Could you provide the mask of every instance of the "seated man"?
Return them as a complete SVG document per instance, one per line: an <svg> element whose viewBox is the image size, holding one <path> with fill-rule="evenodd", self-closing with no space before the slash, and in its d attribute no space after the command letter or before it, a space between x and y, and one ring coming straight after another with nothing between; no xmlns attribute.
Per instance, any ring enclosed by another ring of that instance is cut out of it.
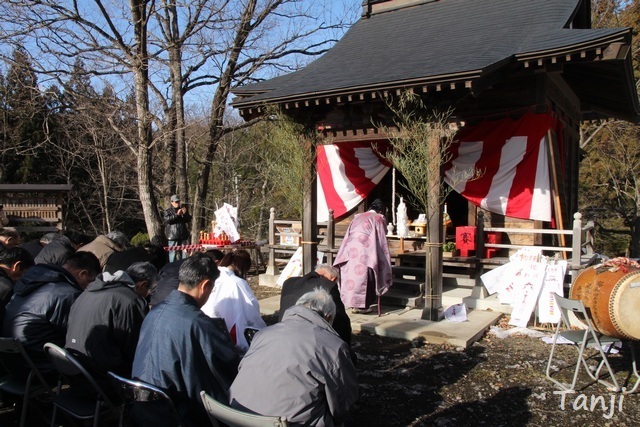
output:
<svg viewBox="0 0 640 427"><path fill-rule="evenodd" d="M71 231L66 231L64 235L56 235L51 242L42 248L39 254L34 258L35 264L49 264L58 266L62 266L69 255L73 253L78 249L91 241L88 235Z"/></svg>
<svg viewBox="0 0 640 427"><path fill-rule="evenodd" d="M296 304L285 312L282 322L266 328L257 333L240 365L239 372L230 389L230 405L242 410L259 414L285 417L291 425L317 425L332 426L345 422L358 397L358 385L355 368L350 358L348 346L330 326L335 315L335 305L330 295L324 289L317 289L303 295Z"/></svg>
<svg viewBox="0 0 640 427"><path fill-rule="evenodd" d="M20 235L18 231L14 228L0 228L0 253L17 246L20 244Z"/></svg>
<svg viewBox="0 0 640 427"><path fill-rule="evenodd" d="M90 242L77 249L79 251L83 251L90 252L97 256L103 269L106 264L109 257L115 252L121 252L125 250L129 244L129 240L124 233L117 231L113 231L105 235L100 235Z"/></svg>
<svg viewBox="0 0 640 427"><path fill-rule="evenodd" d="M21 247L15 247L0 253L0 325L4 317L5 307L13 295L13 288L16 281L20 279L27 270L35 264L30 253Z"/></svg>
<svg viewBox="0 0 640 427"><path fill-rule="evenodd" d="M35 363L45 374L56 372L44 353L43 346L49 341L63 348L65 342L69 312L73 303L86 287L94 280L100 271L99 262L95 255L87 252L77 252L69 255L62 267L44 264L37 264L29 269L14 286L14 296L7 305L2 335L19 339Z"/></svg>
<svg viewBox="0 0 640 427"><path fill-rule="evenodd" d="M143 322L133 364L132 376L163 389L170 395L184 421L191 426L209 425L209 420L200 397L202 389L219 401L227 401L228 389L236 374L239 358L226 328L220 328L218 323L204 314L200 309L208 299L219 273L217 266L212 259L203 253L196 253L185 260L180 268L178 289L171 292L167 298L152 309ZM164 415L159 411L151 410L137 416L137 424L158 425Z"/></svg>
<svg viewBox="0 0 640 427"><path fill-rule="evenodd" d="M174 290L178 288L179 280L179 270L186 258L184 258L165 264L160 270L157 285L150 297L150 306L153 307L161 302ZM225 254L216 248L205 252L206 255L213 259L217 266Z"/></svg>
<svg viewBox="0 0 640 427"><path fill-rule="evenodd" d="M78 298L71 308L66 339L66 348L73 352L95 376L96 380L108 390L112 386L106 372L111 371L127 378L131 377L131 370L141 326L148 309L145 298L157 280L157 269L149 262L133 263L126 271L118 271L114 274L102 273L86 289Z"/></svg>
<svg viewBox="0 0 640 427"><path fill-rule="evenodd" d="M283 284L281 292L280 307L278 317L278 321L282 321L282 317L287 309L295 304L298 299L303 295L319 287L325 290L331 295L336 307L336 314L332 326L341 338L351 347L351 337L352 331L350 318L348 316L344 305L340 297L340 291L336 283L338 276L339 270L335 267L325 264L318 264L314 272L311 272L301 277L292 277L286 280Z"/></svg>

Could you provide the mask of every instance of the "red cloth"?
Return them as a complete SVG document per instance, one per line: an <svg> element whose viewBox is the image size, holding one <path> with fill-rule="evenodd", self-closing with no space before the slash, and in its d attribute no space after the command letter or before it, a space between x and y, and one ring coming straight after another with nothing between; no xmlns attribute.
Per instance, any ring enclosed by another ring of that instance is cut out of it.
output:
<svg viewBox="0 0 640 427"><path fill-rule="evenodd" d="M366 308L367 269L371 268L375 277L377 296L383 295L392 286L392 272L390 256L386 236L386 222L383 215L370 211L355 216L348 228L333 265L339 267L341 275L340 282L340 288L341 298L346 307Z"/></svg>
<svg viewBox="0 0 640 427"><path fill-rule="evenodd" d="M528 113L516 120L509 118L492 121L488 120L475 125L466 126L459 132L450 148L451 159L445 166L445 175L444 180L469 201L489 211L515 218L551 221L553 209L552 205L547 133L551 129L555 129L559 139L561 135L559 122L549 114L538 114ZM469 180L461 179L459 173L474 168L483 174L477 179Z"/></svg>
<svg viewBox="0 0 640 427"><path fill-rule="evenodd" d="M335 219L341 217L362 202L378 184L386 174L392 165L384 158L384 154L389 148L389 143L385 141L376 141L372 142L354 142L323 145L317 147L317 222L324 222L328 220L328 210L332 208Z"/></svg>

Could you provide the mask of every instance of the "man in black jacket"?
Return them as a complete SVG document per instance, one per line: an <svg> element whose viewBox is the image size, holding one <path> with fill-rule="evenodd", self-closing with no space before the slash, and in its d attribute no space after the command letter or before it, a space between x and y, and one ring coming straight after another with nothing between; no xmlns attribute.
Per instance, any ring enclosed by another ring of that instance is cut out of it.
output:
<svg viewBox="0 0 640 427"><path fill-rule="evenodd" d="M5 307L13 295L13 288L16 281L20 279L27 270L35 264L30 253L21 247L15 247L0 253L0 325L4 319Z"/></svg>
<svg viewBox="0 0 640 427"><path fill-rule="evenodd" d="M278 321L281 321L286 309L296 304L296 301L303 295L314 290L316 288L321 288L327 291L331 296L336 306L336 315L332 325L334 329L343 340L351 347L351 335L352 331L350 319L348 316L344 305L340 298L340 292L336 283L339 271L337 268L324 264L318 264L315 270L302 277L291 277L284 282L281 293L279 316Z"/></svg>
<svg viewBox="0 0 640 427"><path fill-rule="evenodd" d="M69 311L73 303L86 287L94 280L101 270L97 256L88 252L75 252L68 257L62 267L45 264L37 264L29 269L14 286L14 296L7 305L2 335L19 339L35 363L45 374L56 372L44 352L43 347L45 343L50 342L62 347L65 342Z"/></svg>
<svg viewBox="0 0 640 427"><path fill-rule="evenodd" d="M55 236L51 242L42 248L39 254L34 258L35 264L49 264L58 266L62 266L70 254L74 253L78 249L92 240L90 237L84 234L71 231L67 231L64 235Z"/></svg>
<svg viewBox="0 0 640 427"><path fill-rule="evenodd" d="M184 245L188 243L189 239L189 233L187 225L191 220L192 218L188 212L186 206L180 206L180 198L176 195L172 195L170 199L172 205L164 211L165 228L165 232L168 242L168 247ZM176 251L170 250L169 255L169 262L183 258L183 251L181 250Z"/></svg>
<svg viewBox="0 0 640 427"><path fill-rule="evenodd" d="M133 264L125 271L119 270L113 274L104 272L93 281L78 298L71 308L66 338L66 348L73 352L94 375L97 381L107 389L111 388L107 372L112 371L117 374L129 378L142 323L148 311L148 307L145 299L157 281L157 269L149 262L138 262Z"/></svg>

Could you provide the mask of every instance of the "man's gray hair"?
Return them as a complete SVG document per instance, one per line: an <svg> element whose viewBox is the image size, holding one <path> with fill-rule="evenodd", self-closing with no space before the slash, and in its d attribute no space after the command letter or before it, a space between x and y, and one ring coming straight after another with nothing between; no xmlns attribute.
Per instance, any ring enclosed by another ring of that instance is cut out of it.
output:
<svg viewBox="0 0 640 427"><path fill-rule="evenodd" d="M158 271L156 267L150 262L146 261L147 262L137 262L132 264L126 269L126 273L130 276L134 283L136 283L147 280L149 284L148 286L151 290L154 287L157 281Z"/></svg>
<svg viewBox="0 0 640 427"><path fill-rule="evenodd" d="M325 272L332 277L337 278L339 277L339 269L336 267L332 266L328 264L318 264L315 269L316 272L320 272L324 271Z"/></svg>
<svg viewBox="0 0 640 427"><path fill-rule="evenodd" d="M332 324L336 314L336 306L330 294L325 290L321 288L315 288L314 290L306 293L297 300L296 305L302 305L317 313L331 324Z"/></svg>
<svg viewBox="0 0 640 427"><path fill-rule="evenodd" d="M112 241L120 248L123 250L130 244L129 240L124 233L123 233L119 231L112 231L105 235L108 238Z"/></svg>
<svg viewBox="0 0 640 427"><path fill-rule="evenodd" d="M49 232L51 233L47 233L42 236L39 241L41 244L46 245L52 242L59 234L54 232Z"/></svg>

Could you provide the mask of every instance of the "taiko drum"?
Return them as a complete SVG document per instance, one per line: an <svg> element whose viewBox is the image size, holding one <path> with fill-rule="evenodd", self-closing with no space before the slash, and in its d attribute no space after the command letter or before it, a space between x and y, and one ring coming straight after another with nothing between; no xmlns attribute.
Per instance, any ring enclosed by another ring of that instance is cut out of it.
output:
<svg viewBox="0 0 640 427"><path fill-rule="evenodd" d="M640 268L628 266L612 271L603 267L597 268L591 267L584 270L576 279L570 290L570 298L580 300L590 311L594 328L603 334L623 339L640 340Z"/></svg>

